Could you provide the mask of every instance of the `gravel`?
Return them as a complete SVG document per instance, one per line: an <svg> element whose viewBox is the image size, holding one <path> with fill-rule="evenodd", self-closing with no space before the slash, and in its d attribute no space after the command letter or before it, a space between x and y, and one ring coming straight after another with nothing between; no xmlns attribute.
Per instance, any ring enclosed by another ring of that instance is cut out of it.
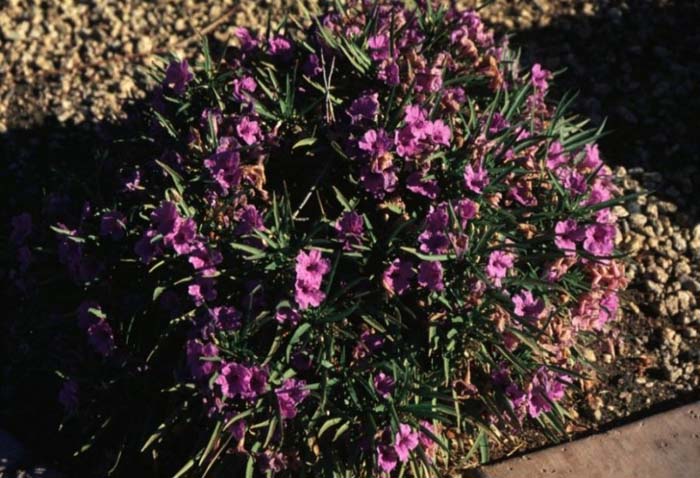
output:
<svg viewBox="0 0 700 478"><path fill-rule="evenodd" d="M696 196L700 182L700 141L696 132L700 108L699 1L679 0L496 0L481 12L497 30L514 32L513 44L522 45L525 64L536 60L554 71L566 66L557 83L561 90L581 90L573 108L599 125L607 117L610 135L601 142L604 155L613 164L624 193L636 195L614 210L623 219L617 244L630 255L627 270L630 282L620 329L584 350L585 356L599 368L592 379L581 383L583 389L574 399L574 421L568 432L588 432L642 412L700 397L700 205ZM225 43L236 25L255 25L280 18L279 12L298 13L298 2L277 0L160 0L147 3L134 0L65 0L59 1L7 0L0 9L0 142L8 156L69 154L75 131L101 130L122 118L125 102L142 98L149 83L143 69L161 55L171 51L183 56L195 53L201 32L209 34L214 41ZM547 443L545 438L531 430L524 437L495 450L495 457ZM57 142L58 131L64 136L58 149L45 146ZM33 131L54 124L37 136Z"/></svg>

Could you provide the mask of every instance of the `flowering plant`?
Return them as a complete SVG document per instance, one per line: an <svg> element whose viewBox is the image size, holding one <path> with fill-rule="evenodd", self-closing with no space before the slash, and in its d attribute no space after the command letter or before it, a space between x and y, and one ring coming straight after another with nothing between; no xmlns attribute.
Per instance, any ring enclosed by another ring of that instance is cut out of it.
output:
<svg viewBox="0 0 700 478"><path fill-rule="evenodd" d="M619 199L611 172L602 162L594 140L601 134L566 113L570 97L555 105L546 98L552 74L536 65L524 74L504 42L497 42L476 13L424 2L412 9L400 2L343 0L305 27L292 21L263 33L240 28L235 43L216 62L206 47L200 66L176 58L161 69L149 112L148 132L115 161L115 180L85 201L77 214L49 214L55 248L25 214L15 217L11 239L19 257L17 280L28 295L32 275L51 270L54 256L70 291L53 301L71 312L59 316L72 347L56 360L64 381L59 397L79 435L114 451L115 467L158 460L157 474L184 476L234 469L251 476L400 476L434 476L453 461L455 436L488 458L488 440L519 430L526 421L560 429L567 414L560 403L576 377L586 372L577 347L586 336L601 331L618 311L618 292L627 282L614 248L617 229L611 207Z"/></svg>

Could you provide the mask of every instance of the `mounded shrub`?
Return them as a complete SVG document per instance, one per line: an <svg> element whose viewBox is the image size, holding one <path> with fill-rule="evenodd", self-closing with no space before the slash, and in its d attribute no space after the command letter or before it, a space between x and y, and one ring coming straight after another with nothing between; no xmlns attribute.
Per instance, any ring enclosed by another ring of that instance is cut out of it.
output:
<svg viewBox="0 0 700 478"><path fill-rule="evenodd" d="M537 65L521 73L517 57L484 26L476 13L422 2L414 10L401 2L339 1L319 17L261 32L238 29L237 39L215 59L207 48L196 67L179 58L163 64L148 112L149 125L113 151L97 179L48 195L42 214L15 216L10 241L18 259L12 276L24 300L18 311L36 333L51 332L41 343L63 382L58 397L66 412L65 433L77 446L77 460L103 470L139 470L160 476L223 476L224 472L252 476L434 476L454 462L456 449L479 451L485 459L489 440L518 432L529 423L560 431L568 415L561 402L586 370L579 346L605 329L618 312L618 291L626 285L623 267L615 252L617 188L594 143L600 133L566 112L570 96L556 105L546 98L552 74Z"/></svg>

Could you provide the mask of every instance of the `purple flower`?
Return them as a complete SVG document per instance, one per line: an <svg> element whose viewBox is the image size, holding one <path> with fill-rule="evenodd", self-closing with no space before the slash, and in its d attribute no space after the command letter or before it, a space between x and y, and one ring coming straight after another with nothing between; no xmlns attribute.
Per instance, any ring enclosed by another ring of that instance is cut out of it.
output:
<svg viewBox="0 0 700 478"><path fill-rule="evenodd" d="M375 61L380 61L388 59L390 54L389 37L386 33L381 35L370 36L368 39L368 45L370 52L371 58Z"/></svg>
<svg viewBox="0 0 700 478"><path fill-rule="evenodd" d="M241 139L248 145L256 144L262 136L262 133L258 122L250 120L247 116L244 116L236 126L236 131Z"/></svg>
<svg viewBox="0 0 700 478"><path fill-rule="evenodd" d="M151 219L156 227L157 233L165 237L174 233L175 232L177 220L180 219L180 215L175 204L170 201L163 201L160 206L152 212Z"/></svg>
<svg viewBox="0 0 700 478"><path fill-rule="evenodd" d="M485 188L489 183L489 179L487 171L482 166L481 162L476 169L470 164L465 167L464 176L465 184L468 189L478 194L482 193Z"/></svg>
<svg viewBox="0 0 700 478"><path fill-rule="evenodd" d="M295 300L301 310L305 310L311 307L317 307L325 300L326 294L319 289L317 285L312 284L302 279L297 279L295 283Z"/></svg>
<svg viewBox="0 0 700 478"><path fill-rule="evenodd" d="M340 219L336 222L335 227L339 240L343 242L343 249L349 251L353 249L352 245L361 245L364 231L364 222L362 216L353 211L349 211L344 213Z"/></svg>
<svg viewBox="0 0 700 478"><path fill-rule="evenodd" d="M567 376L553 373L542 366L535 374L530 384L529 389L527 410L529 415L533 418L537 418L542 413L550 412L552 408L551 404L559 401L564 397L566 389L571 379Z"/></svg>
<svg viewBox="0 0 700 478"><path fill-rule="evenodd" d="M240 27L235 29L235 34L238 39L240 43L240 47L243 52L250 52L258 47L258 40L250 32L247 28Z"/></svg>
<svg viewBox="0 0 700 478"><path fill-rule="evenodd" d="M216 273L216 266L222 262L223 258L222 254L218 251L210 248L201 242L197 242L193 244L193 249L189 254L188 261L201 277L213 277Z"/></svg>
<svg viewBox="0 0 700 478"><path fill-rule="evenodd" d="M406 180L406 188L412 192L421 195L430 199L435 199L440 192L440 188L437 181L433 179L425 179L422 173L418 172L415 172L410 174Z"/></svg>
<svg viewBox="0 0 700 478"><path fill-rule="evenodd" d="M566 220L557 222L555 226L555 232L556 236L554 242L558 248L566 252L567 255L571 255L575 254L576 247L576 243L584 239L584 233L583 229L579 227L577 222L571 218Z"/></svg>
<svg viewBox="0 0 700 478"><path fill-rule="evenodd" d="M391 376L387 375L383 372L379 372L373 379L373 384L375 389L380 396L384 398L388 398L394 390L395 384L395 380Z"/></svg>
<svg viewBox="0 0 700 478"><path fill-rule="evenodd" d="M573 194L582 194L586 192L587 188L586 176L577 171L568 167L560 167L555 172L557 178L566 190Z"/></svg>
<svg viewBox="0 0 700 478"><path fill-rule="evenodd" d="M514 266L515 257L510 253L498 250L490 253L486 271L489 278L493 281L496 286L500 286L501 280L507 276L508 270Z"/></svg>
<svg viewBox="0 0 700 478"><path fill-rule="evenodd" d="M418 433L411 428L408 424L400 424L399 429L395 436L394 449L398 457L401 462L407 462L410 452L417 447L419 442Z"/></svg>
<svg viewBox="0 0 700 478"><path fill-rule="evenodd" d="M162 251L160 243L153 240L157 236L157 231L153 229L147 229L142 236L136 243L134 249L135 252L139 257L142 262L147 264L152 261L154 257L158 256Z"/></svg>
<svg viewBox="0 0 700 478"><path fill-rule="evenodd" d="M465 229L469 220L474 219L477 215L479 211L479 204L467 198L463 198L454 207L455 212L459 219L460 223L462 229Z"/></svg>
<svg viewBox="0 0 700 478"><path fill-rule="evenodd" d="M257 454L257 462L259 470L267 477L269 472L272 476L285 470L288 466L286 456L282 453L269 450L265 450L265 452Z"/></svg>
<svg viewBox="0 0 700 478"><path fill-rule="evenodd" d="M190 284L188 287L188 293L196 305L199 306L203 305L206 301L213 301L217 296L217 292L214 286L214 280L209 278L197 278L194 283Z"/></svg>
<svg viewBox="0 0 700 478"><path fill-rule="evenodd" d="M217 362L210 360L203 360L203 358L216 358L218 355L218 348L212 343L203 344L196 340L189 340L186 345L186 349L187 363L192 377L196 380L206 379L216 370Z"/></svg>
<svg viewBox="0 0 700 478"><path fill-rule="evenodd" d="M30 214L26 212L13 217L11 221L12 230L9 237L11 242L16 245L21 245L31 233L32 229L32 219Z"/></svg>
<svg viewBox="0 0 700 478"><path fill-rule="evenodd" d="M213 179L219 186L223 195L227 195L230 190L235 188L240 184L242 177L242 172L240 166L240 156L238 152L232 149L227 149L222 151L218 151L204 161L204 165L209 171Z"/></svg>
<svg viewBox="0 0 700 478"><path fill-rule="evenodd" d="M113 332L111 327L106 320L101 320L91 325L87 330L88 341L93 348L101 355L105 357L110 356L115 348Z"/></svg>
<svg viewBox="0 0 700 478"><path fill-rule="evenodd" d="M263 217L256 207L256 206L248 204L237 210L234 217L238 222L234 230L234 234L239 235L247 235L252 233L253 231L265 229Z"/></svg>
<svg viewBox="0 0 700 478"><path fill-rule="evenodd" d="M563 165L567 163L569 159L562 145L559 141L553 141L550 145L548 149L547 154L546 165L549 170L554 170Z"/></svg>
<svg viewBox="0 0 700 478"><path fill-rule="evenodd" d="M579 166L593 170L596 170L601 167L603 163L600 157L599 149L597 144L590 145L589 144L584 146L585 155Z"/></svg>
<svg viewBox="0 0 700 478"><path fill-rule="evenodd" d="M163 243L172 247L178 255L187 254L195 250L197 244L196 235L197 235L196 224L194 220L190 218L185 219L179 218L176 222L175 230L172 234L166 235L163 239Z"/></svg>
<svg viewBox="0 0 700 478"><path fill-rule="evenodd" d="M400 83L399 68L397 63L393 61L385 61L378 69L377 74L377 78L385 83L390 86L395 86Z"/></svg>
<svg viewBox="0 0 700 478"><path fill-rule="evenodd" d="M396 467L398 462L398 456L395 450L392 446L384 444L377 445L377 459L379 468L385 473L389 473L393 471Z"/></svg>
<svg viewBox="0 0 700 478"><path fill-rule="evenodd" d="M323 276L330 271L330 261L322 257L321 251L317 249L312 249L308 254L301 249L296 258L296 278L303 281L309 286L315 288L319 288L322 282Z"/></svg>
<svg viewBox="0 0 700 478"><path fill-rule="evenodd" d="M376 130L370 129L364 133L358 144L359 149L368 153L375 158L383 156L390 151L393 143L387 134L383 129Z"/></svg>
<svg viewBox="0 0 700 478"><path fill-rule="evenodd" d="M609 321L615 319L619 306L619 298L616 292L609 292L604 295L600 301L600 309L597 320L596 320L594 325L597 330L602 330L603 326Z"/></svg>
<svg viewBox="0 0 700 478"><path fill-rule="evenodd" d="M58 395L58 401L64 408L67 413L72 413L76 411L78 406L79 401L78 397L79 391L78 383L73 379L64 381Z"/></svg>
<svg viewBox="0 0 700 478"><path fill-rule="evenodd" d="M322 73L323 69L322 69L320 60L317 54L310 54L307 58L302 67L304 74L311 78L315 77Z"/></svg>
<svg viewBox="0 0 700 478"><path fill-rule="evenodd" d="M523 290L511 298L514 305L514 314L519 317L539 319L544 311L545 305L541 299L535 299L531 291L527 290Z"/></svg>
<svg viewBox="0 0 700 478"><path fill-rule="evenodd" d="M379 104L378 101L378 93L367 93L354 100L351 104L347 111L347 113L351 119L352 124L360 123L364 121L375 121L378 111Z"/></svg>
<svg viewBox="0 0 700 478"><path fill-rule="evenodd" d="M246 397L250 395L252 391L251 387L252 373L251 369L241 364L233 362L225 363L221 368L220 374L214 382L219 385L222 395L226 397L230 397L234 398L238 396Z"/></svg>
<svg viewBox="0 0 700 478"><path fill-rule="evenodd" d="M242 396L249 400L253 400L259 396L267 392L268 388L269 371L266 367L254 366L250 368L251 373L249 385L250 385L250 392Z"/></svg>
<svg viewBox="0 0 700 478"><path fill-rule="evenodd" d="M531 69L531 81L535 89L541 92L546 92L548 89L548 81L552 75L548 70L542 68L542 67L539 63L533 65Z"/></svg>
<svg viewBox="0 0 700 478"><path fill-rule="evenodd" d="M233 306L222 306L213 308L209 312L210 316L218 329L227 331L236 330L241 327L242 321L241 313Z"/></svg>
<svg viewBox="0 0 700 478"><path fill-rule="evenodd" d="M277 397L282 417L286 419L294 418L298 412L297 406L310 395L310 391L306 389L306 381L290 378L284 381L281 387L274 390Z"/></svg>
<svg viewBox="0 0 700 478"><path fill-rule="evenodd" d="M585 227L585 238L583 244L583 248L592 255L599 257L609 256L613 252L614 246L614 241L616 233L616 226L609 224L593 224Z"/></svg>
<svg viewBox="0 0 700 478"><path fill-rule="evenodd" d="M424 261L419 265L417 281L419 285L432 291L439 292L444 291L443 274L443 269L441 263L436 261Z"/></svg>
<svg viewBox="0 0 700 478"><path fill-rule="evenodd" d="M185 59L180 62L174 61L170 63L166 71L165 78L163 81L163 87L171 89L176 95L182 95L185 91L188 85L194 77L189 68L188 61Z"/></svg>
<svg viewBox="0 0 700 478"><path fill-rule="evenodd" d="M283 306L277 309L275 317L278 323L283 324L287 323L292 326L296 326L299 322L301 318L300 313L296 310L290 307Z"/></svg>
<svg viewBox="0 0 700 478"><path fill-rule="evenodd" d="M272 56L280 59L285 62L291 60L293 51L293 47L291 42L286 38L282 36L275 36L269 39L268 46L268 53Z"/></svg>
<svg viewBox="0 0 700 478"><path fill-rule="evenodd" d="M510 127L510 123L508 121L503 115L498 112L494 112L491 119L491 123L488 130L489 134L494 135L507 128Z"/></svg>
<svg viewBox="0 0 700 478"><path fill-rule="evenodd" d="M248 102L251 98L252 94L257 90L257 84L255 80L252 76L243 76L245 77L234 79L233 82L233 96L236 101L241 102Z"/></svg>
<svg viewBox="0 0 700 478"><path fill-rule="evenodd" d="M439 119L429 123L428 132L433 143L445 146L449 146L452 134L450 128L441 120Z"/></svg>
<svg viewBox="0 0 700 478"><path fill-rule="evenodd" d="M382 284L391 297L395 294L400 296L406 292L410 286L410 281L415 274L412 262L396 258L384 272L382 280Z"/></svg>

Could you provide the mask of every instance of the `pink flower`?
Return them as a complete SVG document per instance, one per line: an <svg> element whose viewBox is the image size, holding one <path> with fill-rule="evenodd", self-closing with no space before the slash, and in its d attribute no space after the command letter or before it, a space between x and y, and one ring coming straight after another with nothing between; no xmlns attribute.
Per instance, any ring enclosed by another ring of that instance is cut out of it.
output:
<svg viewBox="0 0 700 478"><path fill-rule="evenodd" d="M379 106L378 99L378 93L374 93L364 94L352 102L347 111L348 116L351 118L351 124L361 123L363 121L374 121L377 115Z"/></svg>
<svg viewBox="0 0 700 478"><path fill-rule="evenodd" d="M511 298L514 305L514 312L516 316L527 318L533 318L537 319L541 317L545 308L544 302L540 299L535 299L531 291L527 290L522 290L520 293L516 294Z"/></svg>
<svg viewBox="0 0 700 478"><path fill-rule="evenodd" d="M283 324L288 323L292 326L297 325L301 318L301 316L298 311L292 308L288 307L281 307L277 309L275 317L278 323Z"/></svg>
<svg viewBox="0 0 700 478"><path fill-rule="evenodd" d="M531 71L531 81L536 90L540 92L546 92L548 89L548 81L552 76L551 72L545 69L538 63L533 65Z"/></svg>
<svg viewBox="0 0 700 478"><path fill-rule="evenodd" d="M317 285L310 283L303 279L297 279L295 283L295 300L299 306L300 309L305 310L311 307L317 307L324 301L326 296L324 292L320 291Z"/></svg>
<svg viewBox="0 0 700 478"><path fill-rule="evenodd" d="M297 280L303 280L309 286L315 288L319 288L321 284L324 275L328 273L330 269L330 261L322 257L322 252L316 249L312 249L308 254L301 249L296 258L296 276Z"/></svg>
<svg viewBox="0 0 700 478"><path fill-rule="evenodd" d="M408 424L399 424L399 430L395 436L394 449L398 457L401 462L407 462L411 450L416 448L419 442L418 433L412 429Z"/></svg>
<svg viewBox="0 0 700 478"><path fill-rule="evenodd" d="M548 149L547 156L546 165L550 170L554 170L563 165L567 163L569 159L565 152L563 147L559 141L553 141L550 145Z"/></svg>
<svg viewBox="0 0 700 478"><path fill-rule="evenodd" d="M406 292L410 287L410 281L415 274L413 270L413 263L396 258L385 271L383 275L382 284L391 297L395 294L400 296Z"/></svg>
<svg viewBox="0 0 700 478"><path fill-rule="evenodd" d="M455 212L459 218L462 229L465 229L468 221L476 217L479 211L479 204L467 198L460 200L454 207Z"/></svg>
<svg viewBox="0 0 700 478"><path fill-rule="evenodd" d="M396 468L398 461L398 456L394 448L388 445L384 444L377 445L377 456L379 468L384 472L388 474Z"/></svg>
<svg viewBox="0 0 700 478"><path fill-rule="evenodd" d="M245 115L241 120L236 126L236 130L239 136L247 145L251 145L257 143L262 134L259 125L258 121L252 121Z"/></svg>
<svg viewBox="0 0 700 478"><path fill-rule="evenodd" d="M504 251L498 250L490 253L486 271L488 276L494 283L497 287L501 285L501 280L507 276L508 270L514 266L515 258L513 254Z"/></svg>
<svg viewBox="0 0 700 478"><path fill-rule="evenodd" d="M360 245L362 241L364 229L364 222L362 216L353 211L349 211L344 213L338 221L336 222L335 227L338 237L343 243L343 249L349 251L353 249L352 245Z"/></svg>
<svg viewBox="0 0 700 478"><path fill-rule="evenodd" d="M436 261L423 261L419 266L417 281L420 286L436 292L440 292L444 290L443 275L443 269L441 263Z"/></svg>
<svg viewBox="0 0 700 478"><path fill-rule="evenodd" d="M298 412L298 405L310 395L310 391L306 387L306 382L302 380L291 378L284 381L281 387L274 390L277 397L282 417L286 419L294 418Z"/></svg>
<svg viewBox="0 0 700 478"><path fill-rule="evenodd" d="M575 220L571 219L557 222L555 226L555 232L556 236L554 242L558 248L566 252L567 255L571 255L575 254L576 247L576 243L582 241L584 237L583 229L580 228Z"/></svg>
<svg viewBox="0 0 700 478"><path fill-rule="evenodd" d="M379 372L373 379L373 384L375 389L380 396L384 398L388 398L391 394L395 386L395 381L391 376L387 375L383 372Z"/></svg>
<svg viewBox="0 0 700 478"><path fill-rule="evenodd" d="M475 193L480 194L489 183L489 179L487 171L484 169L481 163L475 169L470 163L465 167L464 176L465 184L467 188Z"/></svg>
<svg viewBox="0 0 700 478"><path fill-rule="evenodd" d="M608 256L613 252L614 246L614 241L616 233L616 228L614 225L606 224L593 224L585 227L585 238L583 244L584 249L591 254L598 257Z"/></svg>
<svg viewBox="0 0 700 478"><path fill-rule="evenodd" d="M445 146L449 146L452 133L449 127L443 121L438 119L430 123L428 130L432 141L436 144Z"/></svg>

